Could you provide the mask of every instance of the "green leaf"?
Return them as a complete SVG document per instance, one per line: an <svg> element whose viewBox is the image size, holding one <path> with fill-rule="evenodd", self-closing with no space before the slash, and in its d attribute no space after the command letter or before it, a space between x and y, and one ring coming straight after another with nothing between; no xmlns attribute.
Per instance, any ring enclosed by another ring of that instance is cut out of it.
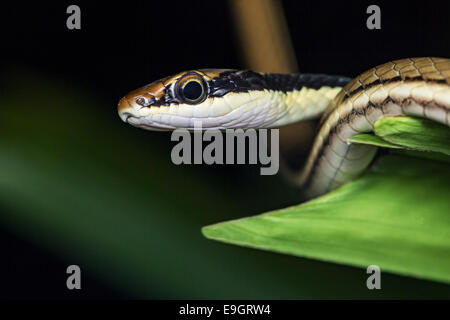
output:
<svg viewBox="0 0 450 320"><path fill-rule="evenodd" d="M400 145L404 147L418 150L439 152L450 155L450 130L447 126L425 119L401 116L402 117L388 117L379 119L374 126L375 134L386 141L396 145Z"/></svg>
<svg viewBox="0 0 450 320"><path fill-rule="evenodd" d="M364 176L324 196L303 204L248 218L216 224L203 228L204 235L209 238L229 243L333 262L363 267L378 265L382 270L400 274L450 283L450 217L448 209L450 204L448 195L450 176L448 165L444 163L397 155L389 155L380 158Z"/></svg>
<svg viewBox="0 0 450 320"><path fill-rule="evenodd" d="M352 137L347 141L354 143L371 145L384 148L393 149L392 152L400 154L418 157L426 159L435 160L441 161L449 163L450 162L450 158L448 155L438 152L430 152L432 151L425 152L421 150L404 149L405 147L400 145L396 145L386 141L379 137L373 134L363 133L364 134L359 134Z"/></svg>
<svg viewBox="0 0 450 320"><path fill-rule="evenodd" d="M354 136L347 140L350 142L362 144L372 145L380 147L390 148L397 149L402 149L402 146L396 145L388 142L377 136L373 134L363 133L364 134L359 134Z"/></svg>

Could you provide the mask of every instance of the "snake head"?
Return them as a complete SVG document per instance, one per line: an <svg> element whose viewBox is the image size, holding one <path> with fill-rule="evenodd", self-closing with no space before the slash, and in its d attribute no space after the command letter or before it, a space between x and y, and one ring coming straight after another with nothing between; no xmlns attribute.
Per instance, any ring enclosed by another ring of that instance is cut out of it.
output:
<svg viewBox="0 0 450 320"><path fill-rule="evenodd" d="M172 76L161 79L131 92L121 99L118 105L118 113L122 120L134 126L149 130L160 131L173 130L179 128L185 128L192 131L200 122L203 129L216 129L239 128L252 126L251 119L258 119L258 108L255 108L255 101L258 101L258 94L263 93L264 84L260 82L262 78L261 74L249 71L239 71L228 69L202 69L182 72ZM260 127L260 123L254 125ZM258 90L254 92L256 86Z"/></svg>
<svg viewBox="0 0 450 320"><path fill-rule="evenodd" d="M129 93L119 101L118 110L119 115L123 121L135 126L150 130L172 130L178 128L185 128L192 129L194 125L194 121L199 120L206 123L205 119L211 119L230 112L232 108L228 108L225 101L219 102L214 98L218 98L221 92L217 90L217 81L223 74L232 72L235 70L219 69L204 69L187 71L155 81L150 84L133 91Z"/></svg>

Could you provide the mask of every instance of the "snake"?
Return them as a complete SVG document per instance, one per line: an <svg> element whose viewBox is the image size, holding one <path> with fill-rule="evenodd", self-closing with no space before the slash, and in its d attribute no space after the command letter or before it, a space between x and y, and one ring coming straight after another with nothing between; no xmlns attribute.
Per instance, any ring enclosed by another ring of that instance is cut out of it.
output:
<svg viewBox="0 0 450 320"><path fill-rule="evenodd" d="M352 79L342 76L319 74L288 74L264 73L247 70L223 69L202 69L185 71L153 82L127 94L118 103L118 114L123 121L138 128L156 131L170 131L180 128L194 130L194 123L200 121L203 130L280 128L285 125L308 119L321 118L311 150L301 170L295 174L296 184L302 187L307 198L317 197L341 186L361 175L372 162L377 150L377 146L352 143L348 140L357 134L374 132L374 123L382 117L399 116L410 116L424 118L449 126L450 122L450 59L434 57L416 57L396 60L374 67Z"/></svg>

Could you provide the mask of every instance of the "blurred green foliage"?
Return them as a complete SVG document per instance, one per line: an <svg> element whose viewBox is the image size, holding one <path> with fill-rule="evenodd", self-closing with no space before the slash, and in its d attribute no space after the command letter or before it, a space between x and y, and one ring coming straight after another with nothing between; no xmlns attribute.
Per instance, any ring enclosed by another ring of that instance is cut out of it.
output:
<svg viewBox="0 0 450 320"><path fill-rule="evenodd" d="M450 297L448 285L389 275L383 275L384 290L376 292L367 290L365 283L367 275L360 269L225 245L204 239L200 231L202 226L218 221L242 217L295 204L297 200L297 191L292 189L278 177L260 177L258 167L239 166L228 168L201 166L174 166L170 160L170 136L162 133L145 132L122 123L116 113L115 105L120 97L100 98L93 92L87 93L81 88L68 88L62 81L15 69L2 74L0 157L0 223L10 231L72 262L131 298L180 298L191 299L250 298L254 299L345 298L417 298Z"/></svg>

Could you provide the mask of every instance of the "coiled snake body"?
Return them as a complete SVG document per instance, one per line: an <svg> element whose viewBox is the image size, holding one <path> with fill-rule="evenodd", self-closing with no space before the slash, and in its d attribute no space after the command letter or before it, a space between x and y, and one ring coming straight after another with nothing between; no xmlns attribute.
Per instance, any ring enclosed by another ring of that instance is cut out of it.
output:
<svg viewBox="0 0 450 320"><path fill-rule="evenodd" d="M372 131L374 123L382 116L408 115L426 118L450 126L450 60L443 58L408 58L387 63L368 70L352 80L344 77L315 74L272 74L220 69L207 69L187 71L157 81L129 93L119 101L118 111L122 120L134 126L149 130L173 130L177 128L193 129L195 121L201 121L202 129L255 128L274 128L306 119L311 119L323 114L320 127L307 161L297 178L298 184L302 186L309 197L320 195L345 183L359 175L371 163L377 148L373 146L348 143L348 139L357 134Z"/></svg>

